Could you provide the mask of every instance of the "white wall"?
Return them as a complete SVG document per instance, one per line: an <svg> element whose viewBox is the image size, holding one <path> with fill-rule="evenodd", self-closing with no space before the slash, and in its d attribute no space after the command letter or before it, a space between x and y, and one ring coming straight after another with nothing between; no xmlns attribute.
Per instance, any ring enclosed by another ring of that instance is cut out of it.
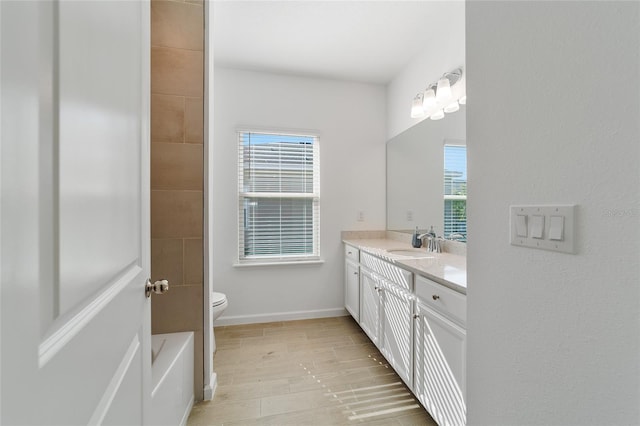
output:
<svg viewBox="0 0 640 426"><path fill-rule="evenodd" d="M388 109L387 114L387 141L424 119L422 118L410 118L410 112L412 100L418 92L425 89L428 84L436 82L444 73L462 66L463 70L463 79L458 83L463 87L466 79L465 60L465 2L456 0L433 2L433 15L426 18L424 28L416 28L416 36L424 38L424 49L409 63L402 70L387 86Z"/></svg>
<svg viewBox="0 0 640 426"><path fill-rule="evenodd" d="M286 314L283 319L298 316L332 315L343 312L343 250L340 237L341 230L385 230L385 123L386 99L384 86L270 74L222 68L216 68L214 85L213 188L213 290L226 293L230 305L218 323L255 322L281 318L274 314ZM304 129L320 131L321 179L321 256L326 262L320 265L250 267L232 267L237 260L237 143L236 129L239 125L273 129ZM360 210L364 212L364 222L356 221Z"/></svg>
<svg viewBox="0 0 640 426"><path fill-rule="evenodd" d="M467 141L469 161L468 328L468 421L470 425L575 424L640 424L640 208L640 4L636 2L503 2L468 2L466 14L467 52ZM577 203L577 255L569 255L509 246L508 205L519 203Z"/></svg>

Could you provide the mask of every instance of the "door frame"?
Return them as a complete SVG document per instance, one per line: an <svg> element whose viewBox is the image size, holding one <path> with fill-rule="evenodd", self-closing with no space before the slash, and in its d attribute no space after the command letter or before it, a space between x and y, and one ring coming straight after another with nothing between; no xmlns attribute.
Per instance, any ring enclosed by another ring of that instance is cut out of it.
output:
<svg viewBox="0 0 640 426"><path fill-rule="evenodd" d="M203 215L203 253L204 259L203 264L204 268L203 283L203 340L204 384L203 397L205 401L212 400L217 386L217 376L213 369L213 331L211 302L213 254L211 233L212 225L213 200L211 194L213 182L210 166L213 162L213 151L212 147L213 131L213 96L211 96L214 77L213 40L213 2L205 1L203 6L204 10L204 89L203 100L204 105L203 176L204 180L203 203L204 210Z"/></svg>
<svg viewBox="0 0 640 426"><path fill-rule="evenodd" d="M142 10L141 47L141 55L142 59L141 68L141 86L142 90L141 99L141 112L142 122L140 126L141 147L144 151L140 154L141 162L141 186L140 190L141 202L141 218L148 218L148 227L141 227L141 252L143 263L143 268L151 277L151 231L150 227L151 221L150 204L151 190L150 186L151 158L151 23L150 0L142 0L141 5ZM152 408L151 403L152 377L151 363L149 359L144 365L142 389L143 393L142 400L143 404L142 411L144 424L147 424ZM142 347L151 350L151 300L147 298L143 315L147 319L143 322L142 339Z"/></svg>

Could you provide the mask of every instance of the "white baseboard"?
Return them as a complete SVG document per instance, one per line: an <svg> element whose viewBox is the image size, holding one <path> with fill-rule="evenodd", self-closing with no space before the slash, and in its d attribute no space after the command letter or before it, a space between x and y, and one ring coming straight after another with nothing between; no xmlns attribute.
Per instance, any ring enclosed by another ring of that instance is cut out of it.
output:
<svg viewBox="0 0 640 426"><path fill-rule="evenodd" d="M298 311L278 313L262 314L231 316L222 316L215 321L214 327L218 326L235 325L284 321L332 317L342 316L346 316L350 314L343 308L332 308L334 309L329 309L302 311Z"/></svg>
<svg viewBox="0 0 640 426"><path fill-rule="evenodd" d="M213 399L217 386L217 373L213 372L210 377L209 384L205 385L204 387L203 396L203 400L205 401L209 401Z"/></svg>

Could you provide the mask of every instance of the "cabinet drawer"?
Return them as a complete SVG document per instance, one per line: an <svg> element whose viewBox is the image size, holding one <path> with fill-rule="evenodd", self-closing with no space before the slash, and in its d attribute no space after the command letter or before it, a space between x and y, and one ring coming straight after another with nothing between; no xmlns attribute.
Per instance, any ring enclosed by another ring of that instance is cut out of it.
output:
<svg viewBox="0 0 640 426"><path fill-rule="evenodd" d="M466 295L454 291L426 278L420 276L416 276L415 287L415 295L424 303L453 320L465 325L466 321Z"/></svg>
<svg viewBox="0 0 640 426"><path fill-rule="evenodd" d="M367 253L363 252L360 257L361 257L360 263L364 265L373 271L403 288L410 291L412 290L412 273L392 264L392 263L385 261Z"/></svg>
<svg viewBox="0 0 640 426"><path fill-rule="evenodd" d="M351 260L356 263L359 263L359 249L349 245L345 245L345 256L346 258Z"/></svg>

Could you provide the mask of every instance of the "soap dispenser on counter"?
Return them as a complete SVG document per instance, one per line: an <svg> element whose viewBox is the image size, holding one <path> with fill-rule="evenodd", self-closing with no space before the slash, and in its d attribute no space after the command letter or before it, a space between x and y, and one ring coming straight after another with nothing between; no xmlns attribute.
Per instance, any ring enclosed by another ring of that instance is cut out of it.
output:
<svg viewBox="0 0 640 426"><path fill-rule="evenodd" d="M422 247L422 240L419 236L418 227L416 227L415 231L412 238L412 245L414 248L418 248Z"/></svg>

